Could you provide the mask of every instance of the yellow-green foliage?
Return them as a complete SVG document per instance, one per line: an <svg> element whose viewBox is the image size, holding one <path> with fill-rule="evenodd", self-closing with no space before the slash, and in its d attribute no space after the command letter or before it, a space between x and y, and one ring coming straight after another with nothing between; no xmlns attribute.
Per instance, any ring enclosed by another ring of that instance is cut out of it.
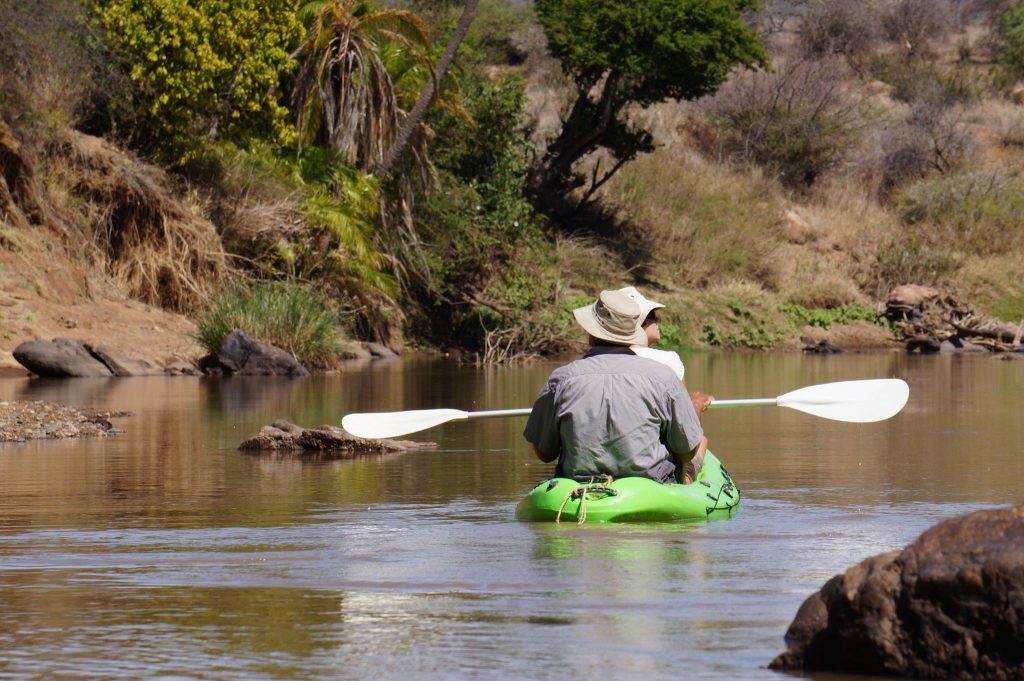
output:
<svg viewBox="0 0 1024 681"><path fill-rule="evenodd" d="M136 144L175 165L192 160L202 138L215 134L245 145L255 138L284 144L294 138L294 131L288 123L288 110L278 102L278 79L291 68L290 49L296 45L302 30L290 0L119 0L110 3L92 0L93 11L115 53L123 56L128 75L135 84L135 101L127 117L135 120Z"/></svg>

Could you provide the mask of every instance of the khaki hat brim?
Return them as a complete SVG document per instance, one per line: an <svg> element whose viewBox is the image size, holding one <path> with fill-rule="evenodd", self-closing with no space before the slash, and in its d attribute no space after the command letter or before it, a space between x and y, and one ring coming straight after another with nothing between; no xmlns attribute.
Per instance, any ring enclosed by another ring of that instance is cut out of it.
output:
<svg viewBox="0 0 1024 681"><path fill-rule="evenodd" d="M644 303L640 304L641 312L641 320L645 320L654 310L665 308L663 304L648 300L646 299Z"/></svg>
<svg viewBox="0 0 1024 681"><path fill-rule="evenodd" d="M647 318L651 312L657 309L665 308L665 305L648 299L633 286L628 286L618 290L625 294L637 303L641 311L640 317L641 322Z"/></svg>
<svg viewBox="0 0 1024 681"><path fill-rule="evenodd" d="M573 314L578 325L591 336L610 343L624 345L647 345L646 333L641 328L637 328L631 335L621 336L610 332L600 325L594 312L594 303L583 307L574 309Z"/></svg>

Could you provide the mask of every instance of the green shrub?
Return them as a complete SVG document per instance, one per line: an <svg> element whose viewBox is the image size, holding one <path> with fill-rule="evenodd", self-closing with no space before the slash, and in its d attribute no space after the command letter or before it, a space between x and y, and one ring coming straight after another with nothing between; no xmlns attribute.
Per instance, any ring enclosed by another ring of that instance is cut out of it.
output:
<svg viewBox="0 0 1024 681"><path fill-rule="evenodd" d="M792 326L779 310L775 296L754 284L734 282L704 292L692 305L692 318L700 324L698 340L708 345L726 348L769 349L792 333Z"/></svg>
<svg viewBox="0 0 1024 681"><path fill-rule="evenodd" d="M421 252L427 261L431 275L428 289L417 292L429 312L415 327L434 343L459 346L479 353L486 361L506 359L543 350L552 342L557 344L558 276L555 245L546 239L524 194L528 148L522 131L524 99L523 82L516 77L493 83L482 79L465 84L464 103L474 122L445 111L437 112L430 121L438 139L447 142L436 147L433 159L439 171L440 186L418 209L417 228L425 244ZM496 354L487 352L498 342L504 350Z"/></svg>
<svg viewBox="0 0 1024 681"><path fill-rule="evenodd" d="M875 55L869 60L867 68L871 77L893 86L892 98L908 103L913 104L925 96L935 97L933 93L938 92L951 102L969 102L978 99L984 92L988 84L984 79L979 79L977 73L960 68L944 69L931 60L908 60L896 54L885 53Z"/></svg>
<svg viewBox="0 0 1024 681"><path fill-rule="evenodd" d="M338 360L339 319L327 298L305 286L295 284L258 282L247 285L239 285L221 292L195 318L197 330L193 337L212 354L216 354L227 336L235 329L239 329L256 338L290 352L303 364L314 367L331 366Z"/></svg>
<svg viewBox="0 0 1024 681"><path fill-rule="evenodd" d="M1024 4L1019 3L1007 11L1000 17L999 32L1000 41L999 54L1000 62L1014 75L1018 77L1024 76Z"/></svg>
<svg viewBox="0 0 1024 681"><path fill-rule="evenodd" d="M856 321L868 321L876 324L879 320L877 312L874 308L858 303L832 308L807 308L800 305L792 304L783 305L780 309L796 327L810 326L828 329L835 324L846 324Z"/></svg>
<svg viewBox="0 0 1024 681"><path fill-rule="evenodd" d="M532 6L525 3L511 3L504 0L481 0L477 10L476 17L468 32L461 49L462 57L472 62L482 64L515 62L521 58L518 47L512 43L519 36L527 32L535 20ZM452 12L451 24L457 19L457 14ZM461 7L454 5L458 10L461 15Z"/></svg>
<svg viewBox="0 0 1024 681"><path fill-rule="evenodd" d="M1024 246L1024 180L1001 172L989 173L968 173L959 175L926 179L909 186L895 197L897 207L904 222L933 243L940 243L950 251L983 256L1018 251Z"/></svg>
<svg viewBox="0 0 1024 681"><path fill-rule="evenodd" d="M885 296L895 286L910 283L932 286L945 285L962 267L962 260L944 246L910 233L899 238L890 240L880 246L867 270L864 285L875 297Z"/></svg>
<svg viewBox="0 0 1024 681"><path fill-rule="evenodd" d="M777 176L787 187L798 189L810 186L824 173L840 163L856 140L856 132L860 125L857 106L841 88L842 74L830 61L797 61L783 65L777 72L760 72L736 78L726 85L710 104L712 122L719 131L721 143L727 155L742 162L760 166Z"/></svg>

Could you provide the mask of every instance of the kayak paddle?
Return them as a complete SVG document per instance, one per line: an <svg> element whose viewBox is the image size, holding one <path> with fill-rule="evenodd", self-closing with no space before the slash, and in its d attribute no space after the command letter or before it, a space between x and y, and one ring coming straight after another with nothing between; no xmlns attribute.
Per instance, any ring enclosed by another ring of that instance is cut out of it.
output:
<svg viewBox="0 0 1024 681"><path fill-rule="evenodd" d="M737 407L765 406L769 405L784 407L832 420L859 423L875 422L887 419L899 412L907 402L910 388L902 379L872 379L837 382L805 387L774 398L715 400L709 405L711 409ZM358 437L378 439L399 436L428 429L451 421L504 416L522 416L531 413L531 408L469 412L455 409L437 409L390 412L347 414L342 420L342 427L349 433Z"/></svg>

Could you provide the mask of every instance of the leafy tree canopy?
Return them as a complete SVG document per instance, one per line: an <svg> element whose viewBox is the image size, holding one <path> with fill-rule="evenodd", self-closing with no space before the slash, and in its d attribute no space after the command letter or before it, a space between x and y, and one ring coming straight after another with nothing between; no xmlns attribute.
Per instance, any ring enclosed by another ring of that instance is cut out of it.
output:
<svg viewBox="0 0 1024 681"><path fill-rule="evenodd" d="M302 35L294 0L116 0L112 2L92 1L92 8L114 52L122 57L126 71L136 86L129 116L135 145L173 164L190 161L203 137L218 136L246 146L256 139L282 143L294 138L287 110L279 101L278 80L294 66L289 53Z"/></svg>
<svg viewBox="0 0 1024 681"><path fill-rule="evenodd" d="M724 81L734 66L766 65L767 59L765 49L752 29L742 21L741 13L756 7L756 0L536 0L536 11L547 36L550 50L561 62L565 71L583 86L593 85L607 73L614 72L624 79L622 96L645 105L668 98L691 99L708 94Z"/></svg>
<svg viewBox="0 0 1024 681"><path fill-rule="evenodd" d="M535 7L553 54L561 61L564 71L576 81L577 97L558 137L549 146L542 160L531 170L530 189L537 197L559 197L583 182L572 174L572 164L599 146L609 149L618 161L599 180L595 175L587 197L636 154L653 148L649 132L630 125L620 114L625 106L633 101L645 106L666 99L691 99L715 92L735 66L766 65L768 56L754 31L742 21L742 12L756 6L756 0L537 0Z"/></svg>

